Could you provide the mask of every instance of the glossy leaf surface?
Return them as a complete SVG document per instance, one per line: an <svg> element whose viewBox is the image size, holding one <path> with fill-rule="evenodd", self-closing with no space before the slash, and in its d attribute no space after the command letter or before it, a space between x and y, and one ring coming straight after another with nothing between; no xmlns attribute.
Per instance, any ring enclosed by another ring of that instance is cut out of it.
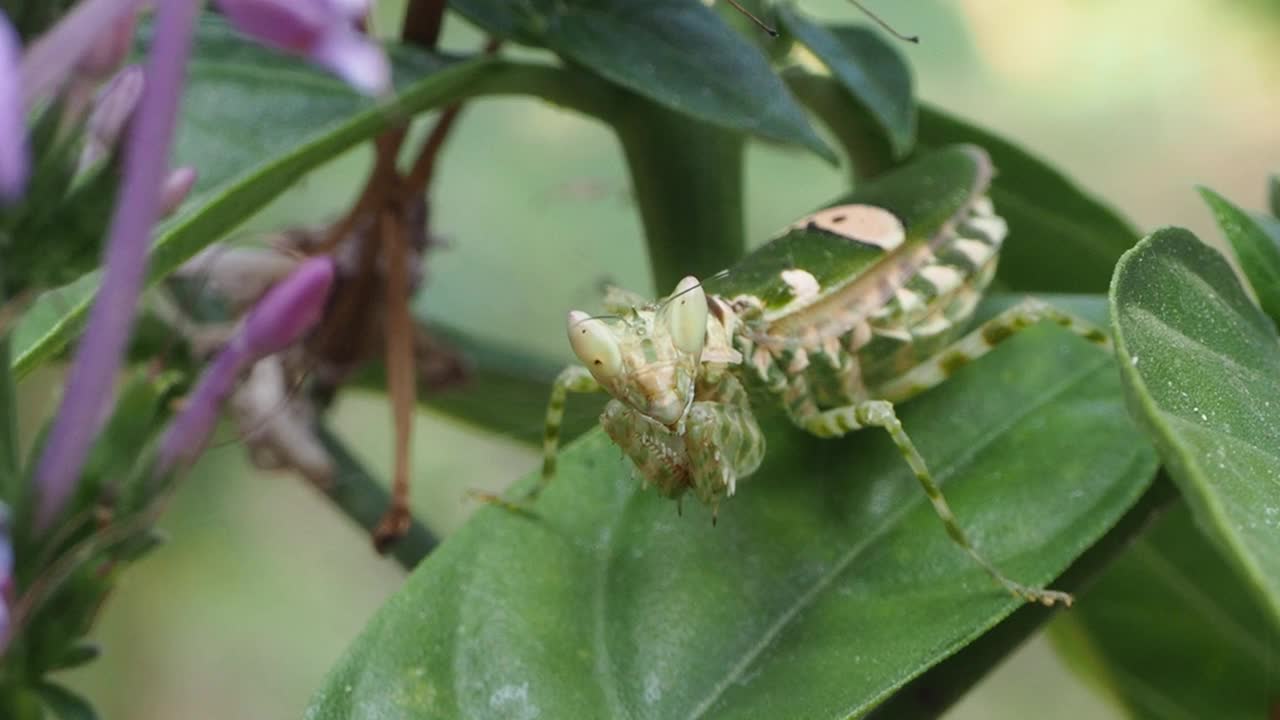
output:
<svg viewBox="0 0 1280 720"><path fill-rule="evenodd" d="M802 145L828 158L835 157L810 126L805 113L773 71L763 53L722 20L706 3L683 0L531 0L515 3L504 0L455 0L450 6L493 34L545 47L619 85L672 110L724 127L784 142Z"/></svg>
<svg viewBox="0 0 1280 720"><path fill-rule="evenodd" d="M1118 265L1111 296L1114 332L1131 411L1144 423L1201 527L1237 566L1262 603L1280 622L1280 382L1280 340L1271 321L1250 301L1224 257L1185 230L1167 227L1142 240Z"/></svg>
<svg viewBox="0 0 1280 720"><path fill-rule="evenodd" d="M681 517L672 503L640 489L619 451L596 429L562 453L560 476L537 505L537 518L484 509L421 565L400 592L379 612L332 674L308 715L312 718L441 717L844 717L870 708L913 677L973 640L1018 606L950 542L898 454L881 434L863 431L843 441L818 441L775 421L765 425L771 448L764 467L724 504L714 527L707 510L687 502ZM1008 574L1028 582L1047 583L1108 530L1140 496L1154 472L1155 458L1125 414L1111 358L1056 328L1036 328L902 409L903 422L943 482L956 511L981 546Z"/></svg>

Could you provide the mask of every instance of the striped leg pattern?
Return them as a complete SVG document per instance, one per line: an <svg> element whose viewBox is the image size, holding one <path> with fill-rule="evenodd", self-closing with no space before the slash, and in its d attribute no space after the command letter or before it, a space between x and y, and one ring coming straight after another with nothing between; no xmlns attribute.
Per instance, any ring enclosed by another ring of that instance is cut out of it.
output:
<svg viewBox="0 0 1280 720"><path fill-rule="evenodd" d="M838 437L863 427L879 427L886 431L914 473L951 539L962 548L1000 584L1016 597L1050 606L1059 603L1070 607L1073 596L1063 592L1027 587L1008 578L974 546L947 503L940 487L932 476L924 460L905 431L896 415L893 404L883 400L872 400L848 406L824 411L797 419L803 428L813 434L823 438Z"/></svg>
<svg viewBox="0 0 1280 720"><path fill-rule="evenodd" d="M963 366L980 358L1011 337L1044 321L1052 322L1111 353L1112 347L1108 335L1100 328L1084 319L1053 307L1037 299L1028 298L987 321L968 334L901 376L876 388L875 395L898 403L920 394L944 382Z"/></svg>
<svg viewBox="0 0 1280 720"><path fill-rule="evenodd" d="M494 494L480 491L472 491L470 495L479 500L519 512L527 512L529 507L550 483L556 472L557 455L561 430L567 397L570 392L581 393L601 392L602 388L584 367L568 366L560 373L554 383L548 406L544 431L543 464L538 484L533 487L522 497L514 501L504 499Z"/></svg>

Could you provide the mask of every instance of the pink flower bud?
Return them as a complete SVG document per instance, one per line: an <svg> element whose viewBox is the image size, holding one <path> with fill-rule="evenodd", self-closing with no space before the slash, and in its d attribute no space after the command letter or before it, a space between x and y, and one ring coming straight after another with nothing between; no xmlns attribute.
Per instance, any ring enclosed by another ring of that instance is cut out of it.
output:
<svg viewBox="0 0 1280 720"><path fill-rule="evenodd" d="M101 161L109 154L120 138L140 99L144 88L144 71L137 65L123 68L98 94L87 120L85 142L78 165L79 171L84 171Z"/></svg>
<svg viewBox="0 0 1280 720"><path fill-rule="evenodd" d="M197 171L193 167L183 166L171 171L162 187L160 213L160 217L167 217L177 210L188 196L198 177Z"/></svg>
<svg viewBox="0 0 1280 720"><path fill-rule="evenodd" d="M26 135L26 122L20 73L21 51L19 39L3 12L0 12L0 202L11 201L20 196L24 189L30 161Z"/></svg>
<svg viewBox="0 0 1280 720"><path fill-rule="evenodd" d="M82 74L93 80L100 80L109 76L117 70L127 57L131 47L138 17L136 12L127 11L111 21L91 43L78 63L77 70Z"/></svg>
<svg viewBox="0 0 1280 720"><path fill-rule="evenodd" d="M219 5L232 24L242 32L266 44L304 57L334 72L358 90L371 94L382 93L390 87L390 69L388 61L380 46L357 29L356 23L368 10L368 0L219 0Z"/></svg>
<svg viewBox="0 0 1280 720"><path fill-rule="evenodd" d="M334 280L335 266L330 256L317 256L304 261L286 278L271 288L244 319L240 336L236 340L247 354L250 361L278 352L301 339L321 318Z"/></svg>

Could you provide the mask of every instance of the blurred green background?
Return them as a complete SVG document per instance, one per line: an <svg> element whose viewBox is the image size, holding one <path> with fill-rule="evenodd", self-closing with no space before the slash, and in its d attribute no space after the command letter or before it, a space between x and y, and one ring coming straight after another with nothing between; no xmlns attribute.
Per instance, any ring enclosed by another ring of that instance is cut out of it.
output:
<svg viewBox="0 0 1280 720"><path fill-rule="evenodd" d="M923 97L1035 150L1120 209L1145 230L1168 224L1186 225L1214 243L1217 233L1191 186L1204 183L1249 208L1262 207L1265 176L1280 169L1280 146L1275 137L1280 100L1280 4L1266 0L1046 0L936 0L902 4L869 2L899 29L922 36L921 45L907 47ZM106 650L103 659L67 679L94 699L106 720L298 717L325 672L404 576L397 566L374 555L366 538L298 479L250 471L229 429L224 441L190 474L163 522L173 541L127 574L102 616L96 636ZM562 322L570 307L594 309L605 281L650 293L641 232L617 144L604 128L532 100L491 100L469 106L444 154L433 205L434 226L450 243L428 259L428 285L418 299L419 312L509 345L568 360ZM462 496L467 487L499 489L537 466L533 449L423 412L414 437L415 508L435 531L447 534L474 508ZM959 719L1119 717L1119 713L1061 664L1046 640L1038 637L1013 656L947 716ZM755 144L748 156L748 229L756 241L835 194L842 184L839 171L802 152ZM256 218L244 233L330 219L344 206L369 159L362 149L323 168ZM392 447L388 408L381 396L348 392L338 404L333 422L371 468L386 472ZM47 396L57 377L46 371L21 386L32 419L53 403ZM866 22L854 9L839 0L801 0L800 7L819 18ZM470 50L481 39L458 21L449 23L445 47ZM380 3L377 30L393 32L398 2Z"/></svg>

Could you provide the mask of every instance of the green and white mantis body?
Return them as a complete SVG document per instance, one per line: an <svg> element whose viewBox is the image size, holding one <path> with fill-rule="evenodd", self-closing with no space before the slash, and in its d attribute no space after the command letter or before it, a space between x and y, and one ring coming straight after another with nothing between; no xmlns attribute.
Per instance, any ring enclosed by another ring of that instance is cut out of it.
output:
<svg viewBox="0 0 1280 720"><path fill-rule="evenodd" d="M915 474L950 537L1013 595L1048 605L1072 602L1066 593L1027 587L1004 576L969 540L925 462L896 416L894 405L926 391L1018 331L1049 319L1097 345L1109 345L1106 335L1088 323L1030 299L961 336L994 273L1006 226L985 196L994 170L986 153L970 145L945 148L858 188L847 203L804 217L722 275L703 282L685 277L669 298L653 303L619 292L606 299L610 315L595 317L576 311L569 314L567 335L583 367L569 367L557 378L548 409L542 482L528 500L554 477L560 425L568 392L607 392L613 397L600 418L606 431L633 461L642 479L668 498L690 492L714 509L762 462L766 444L753 412L753 403L776 403L795 425L819 437L838 437L867 426L885 429Z"/></svg>

